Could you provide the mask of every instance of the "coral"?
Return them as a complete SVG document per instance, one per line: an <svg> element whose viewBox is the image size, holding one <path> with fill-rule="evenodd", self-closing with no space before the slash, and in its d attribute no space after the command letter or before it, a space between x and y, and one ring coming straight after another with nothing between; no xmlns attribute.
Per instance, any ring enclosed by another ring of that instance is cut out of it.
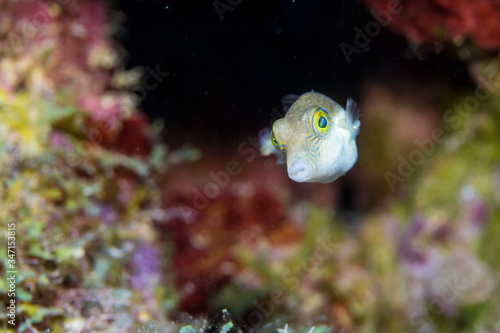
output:
<svg viewBox="0 0 500 333"><path fill-rule="evenodd" d="M291 253L286 249L296 247L301 238L301 230L292 223L281 201L276 198L276 194L261 185L238 182L225 189L218 195L212 198L206 207L196 213L194 220L187 220L181 213L165 221L157 221L158 229L169 237L174 246L173 270L175 270L177 286L181 292L180 310L192 313L206 313L210 310L208 306L211 298L220 290L231 281L240 281L250 289L259 290L265 283L262 277L251 267L250 262L261 260L280 260ZM164 204L167 211L194 209L191 203L180 193L168 199ZM187 189L196 188L196 184L186 180L182 186Z"/></svg>
<svg viewBox="0 0 500 333"><path fill-rule="evenodd" d="M458 42L468 38L481 47L488 50L500 50L500 40L498 36L500 32L500 4L494 0L475 1L423 0L410 1L406 0L399 1L377 0L362 0L377 13L394 13L393 7L400 8L395 14L389 14L389 26L400 33L417 42L430 41L434 42L453 41Z"/></svg>
<svg viewBox="0 0 500 333"><path fill-rule="evenodd" d="M106 7L99 1L46 2L25 0L0 2L0 221L2 226L15 225L16 257L0 251L0 301L8 302L7 270L15 259L16 275L17 328L8 327L4 313L0 321L7 331L86 332L152 332L160 329L187 332L245 332L254 327L266 332L308 332L495 331L499 328L500 224L500 178L498 140L500 95L496 90L498 59L470 67L478 85L485 84L478 73L492 79L492 89L473 113L451 108L453 122L438 123L438 113L399 112L398 117L389 112L394 101L378 91L367 96L379 118L366 116L366 126L385 117L393 119L392 131L368 132L373 147L395 148L378 161L380 150L367 153L358 166L372 169L367 178L379 188L384 185L384 170L394 170L398 153L411 146L411 140L427 140L441 124L443 135L418 167L397 184L405 190L379 208L356 214L340 214L331 207L337 185L289 185L285 172L250 154L219 167L206 158L190 165L180 162L199 159L201 153L188 147L172 153L158 139L158 127L137 112L129 84L136 76L121 70L119 49L106 33ZM490 1L453 6L445 1L404 3L404 12L392 19L394 27L423 40L445 40L469 37L484 48L499 48L492 36L498 30L496 5ZM370 1L375 9L387 8L385 1ZM418 130L406 130L418 120L422 123ZM9 235L0 232L0 242L6 245ZM460 96L463 100L474 93L467 91ZM426 18L422 13L424 8L432 9ZM388 189L372 194L382 197Z"/></svg>
<svg viewBox="0 0 500 333"><path fill-rule="evenodd" d="M130 330L137 321L156 317L159 306L157 299L160 285L164 280L159 262L159 247L155 247L155 235L150 226L150 208L146 208L155 194L153 171L147 164L122 155L101 149L88 150L77 168L69 164L69 157L63 148L45 149L42 156L25 158L14 148L7 154L8 146L3 146L1 164L1 170L10 170L10 174L2 171L0 192L3 204L0 219L3 225L14 223L16 231L16 252L18 313L17 318L20 332L31 324L40 329L49 327L56 331L63 328L71 331L96 330L103 325ZM2 275L6 274L7 260L6 253L2 253ZM126 196L113 196L125 189L129 192ZM122 176L125 171L138 180ZM141 305L132 310L132 305L137 302ZM149 185L142 184L144 179L149 179ZM2 298L7 290L2 285ZM6 235L2 235L2 241L6 241Z"/></svg>
<svg viewBox="0 0 500 333"><path fill-rule="evenodd" d="M48 2L47 1L0 1L0 196L2 203L0 218L2 226L15 225L16 256L8 257L4 250L0 255L0 298L3 304L9 301L6 280L9 265L14 263L16 270L16 327L8 326L3 312L0 325L9 331L52 331L91 332L112 329L125 332L149 320L162 318L161 312L163 296L175 303L175 293L168 286L168 278L163 275L161 258L166 250L158 244L152 226L151 215L159 189L159 179L169 165L165 146L154 139L158 132L145 117L137 113L133 95L129 89L112 86L115 75L127 75L121 69L118 49L106 31L107 10L104 3L96 1ZM7 234L2 232L0 240L7 245ZM190 155L179 152L177 161Z"/></svg>
<svg viewBox="0 0 500 333"><path fill-rule="evenodd" d="M126 76L119 59L120 51L106 32L107 19L105 5L99 1L78 1L66 3L24 0L15 2L9 1L1 4L0 19L2 23L0 27L0 93L2 104L8 104L12 109L3 108L2 116L7 122L7 126L23 134L20 139L23 140L22 148L35 152L37 148L33 141L47 142L47 121L51 121L54 126L85 135L92 142L114 148L120 148L129 153L140 151L143 156L151 149L151 137L143 130L132 132L139 143L138 147L119 147L125 132L131 132L130 127L134 125L140 126L144 121L135 114L135 97L131 92L113 84L115 76ZM20 107L27 108L29 105L30 110L26 118L21 118L23 113L18 111ZM55 124L54 116L58 117L61 121Z"/></svg>

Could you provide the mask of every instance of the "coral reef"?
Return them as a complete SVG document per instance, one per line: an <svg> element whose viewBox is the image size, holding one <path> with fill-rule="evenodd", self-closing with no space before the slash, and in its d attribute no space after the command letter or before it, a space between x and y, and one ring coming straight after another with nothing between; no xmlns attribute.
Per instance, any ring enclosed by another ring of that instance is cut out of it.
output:
<svg viewBox="0 0 500 333"><path fill-rule="evenodd" d="M169 164L164 144L158 144L156 128L135 110L136 99L129 88L138 82L131 80L127 88L113 83L116 76L131 77L122 68L119 59L120 52L107 33L107 8L101 1L47 2L46 1L0 1L0 196L2 204L0 219L2 226L15 225L15 255L1 251L0 288L2 304L9 302L7 281L8 271L16 270L16 326L7 325L7 312L2 312L1 325L5 331L69 331L73 332L130 331L139 324L155 318L161 318L162 297L172 291L160 286L168 282L162 273L163 248L156 246L156 235L151 226L151 212L154 208L159 178ZM7 244L7 233L1 232L1 244Z"/></svg>
<svg viewBox="0 0 500 333"><path fill-rule="evenodd" d="M413 1L407 0L398 1L378 0L361 0L377 13L384 13L390 17L383 17L393 29L418 43L426 41L437 42L446 42L453 41L459 44L468 38L481 48L488 50L500 50L500 40L497 36L500 32L500 8L498 2L494 0L476 1L420 0ZM397 14L391 15L394 7L401 8Z"/></svg>
<svg viewBox="0 0 500 333"><path fill-rule="evenodd" d="M84 134L89 141L108 147L136 152L146 148L145 155L150 149L150 139L144 131L131 131L129 127L143 124L145 120L135 113L136 97L119 82L128 80L116 80L116 76L133 78L133 74L122 71L119 59L120 51L106 32L107 19L105 5L99 1L79 1L62 5L56 2L28 1L13 2L8 1L1 4L0 23L0 48L1 52L0 67L1 99L5 107L2 113L3 135L13 138L19 133L19 147L29 153L39 153L43 143L47 143L49 139L47 128L51 125L79 135ZM131 141L123 140L123 130L138 136L140 143L135 149L122 145L130 145ZM20 109L30 109L27 113L20 112ZM133 81L127 85L139 84Z"/></svg>
<svg viewBox="0 0 500 333"><path fill-rule="evenodd" d="M120 51L108 35L106 6L99 1L46 2L25 0L0 2L0 225L15 225L15 257L0 251L0 298L3 308L9 302L7 278L10 267L16 267L16 328L9 326L7 312L1 312L0 325L5 332L154 332L158 331L203 332L369 332L447 332L498 331L500 302L500 195L500 154L497 141L500 130L499 58L469 65L477 89L457 92L447 110L415 112L409 107L395 115L397 102L376 90L367 95L365 104L375 104L363 123L368 139L360 144L359 180L346 178L349 186L377 190L357 200L372 203L365 212L340 212L332 208L341 185L292 185L283 172L247 145L249 155L233 153L211 160L189 147L171 153L159 139L160 126L151 123L136 110L137 99L130 91L138 82L135 73L123 71ZM492 0L452 7L446 2L408 2L402 15L393 18L393 26L419 40L448 40L466 36L488 50L499 48L492 35L496 30L496 6ZM387 8L386 1L369 1L376 10ZM9 234L1 232L0 243L7 244ZM427 17L421 16L424 8L433 8Z"/></svg>
<svg viewBox="0 0 500 333"><path fill-rule="evenodd" d="M268 264L282 265L281 260L292 255L289 249L298 247L301 237L301 231L291 220L284 205L277 197L277 191L267 188L262 184L249 181L235 183L210 200L209 204L197 213L193 221L186 220L182 215L178 214L165 221L157 221L158 230L169 238L175 249L173 264L172 268L175 270L177 287L181 293L180 310L198 314L207 310L209 303L221 289L229 283L244 282L252 290L261 292L270 279L256 273L252 263L256 265L258 261ZM191 203L182 197L182 192L165 202L166 209L171 211L190 208ZM194 183L186 181L183 186L187 189L195 187Z"/></svg>

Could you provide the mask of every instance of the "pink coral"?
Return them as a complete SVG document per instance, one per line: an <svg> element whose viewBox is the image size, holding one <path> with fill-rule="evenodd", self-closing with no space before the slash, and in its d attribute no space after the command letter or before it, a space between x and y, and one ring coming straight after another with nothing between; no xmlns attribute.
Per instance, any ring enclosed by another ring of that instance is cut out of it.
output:
<svg viewBox="0 0 500 333"><path fill-rule="evenodd" d="M9 95L21 90L27 90L50 100L56 101L58 105L77 105L77 111L82 111L85 121L80 123L77 119L73 125L67 122L59 125L59 130L82 131L88 141L129 154L138 155L148 155L152 142L148 129L149 125L145 117L135 116L134 103L130 91L120 89L112 84L112 77L122 72L118 48L106 31L107 19L107 11L105 3L97 0L81 1L49 1L21 0L15 1L0 2L0 49L3 55L0 61L0 90L4 90Z"/></svg>
<svg viewBox="0 0 500 333"><path fill-rule="evenodd" d="M448 0L403 0L399 3L403 10L398 14L392 15L389 25L397 31L418 42L429 41L447 41L455 39L469 38L481 47L491 50L500 50L500 1L494 0L471 1L465 0L454 1ZM397 3L393 0L361 0L377 12L388 11L392 4Z"/></svg>

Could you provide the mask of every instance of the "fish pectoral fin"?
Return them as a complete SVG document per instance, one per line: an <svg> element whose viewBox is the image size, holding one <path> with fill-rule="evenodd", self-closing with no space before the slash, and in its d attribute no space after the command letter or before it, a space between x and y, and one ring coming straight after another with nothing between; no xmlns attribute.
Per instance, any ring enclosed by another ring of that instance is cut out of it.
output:
<svg viewBox="0 0 500 333"><path fill-rule="evenodd" d="M353 130L354 136L357 136L359 134L360 122L361 121L357 120L356 121L353 126Z"/></svg>
<svg viewBox="0 0 500 333"><path fill-rule="evenodd" d="M269 128L265 128L260 131L258 135L260 147L259 151L262 156L268 156L274 153L276 149L272 143L270 136L271 136L271 131Z"/></svg>
<svg viewBox="0 0 500 333"><path fill-rule="evenodd" d="M346 111L347 113L347 118L350 123L354 126L357 122L358 124L358 129L360 124L359 120L360 116L360 111L356 102L350 97L349 97L347 101Z"/></svg>
<svg viewBox="0 0 500 333"><path fill-rule="evenodd" d="M286 154L283 154L283 152L280 157L279 155L277 162L276 160L276 164L286 164Z"/></svg>

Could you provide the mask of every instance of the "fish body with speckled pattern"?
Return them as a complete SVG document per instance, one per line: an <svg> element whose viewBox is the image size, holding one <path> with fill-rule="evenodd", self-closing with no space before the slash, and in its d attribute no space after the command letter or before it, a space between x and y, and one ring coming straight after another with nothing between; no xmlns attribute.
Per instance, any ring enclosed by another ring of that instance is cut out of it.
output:
<svg viewBox="0 0 500 333"><path fill-rule="evenodd" d="M356 103L349 97L345 110L341 105L324 95L313 91L302 95L291 105L284 118L278 119L273 125L272 130L261 136L261 151L263 155L277 154L279 157L278 161L286 162L289 177L296 182L313 182L326 183L333 182L352 168L358 157L356 142L356 137L359 132L360 123L359 118L359 111Z"/></svg>

